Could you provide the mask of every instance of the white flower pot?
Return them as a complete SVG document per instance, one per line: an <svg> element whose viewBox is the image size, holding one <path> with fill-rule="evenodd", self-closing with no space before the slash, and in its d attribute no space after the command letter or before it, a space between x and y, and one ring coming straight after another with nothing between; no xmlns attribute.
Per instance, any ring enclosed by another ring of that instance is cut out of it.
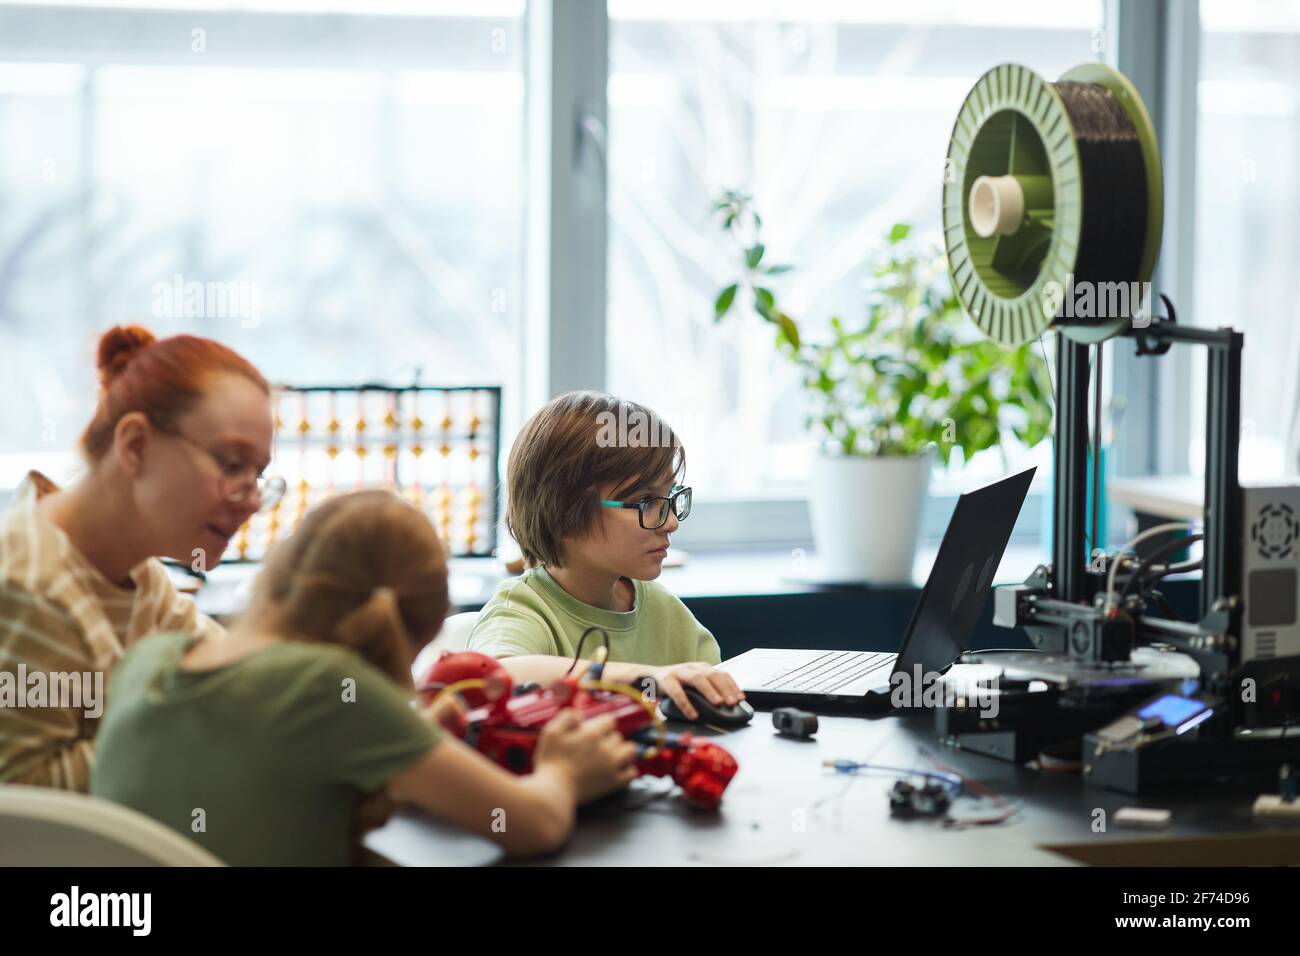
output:
<svg viewBox="0 0 1300 956"><path fill-rule="evenodd" d="M925 454L912 457L857 457L817 455L814 460L811 479L810 510L819 577L831 582L884 584L910 583L932 458Z"/></svg>

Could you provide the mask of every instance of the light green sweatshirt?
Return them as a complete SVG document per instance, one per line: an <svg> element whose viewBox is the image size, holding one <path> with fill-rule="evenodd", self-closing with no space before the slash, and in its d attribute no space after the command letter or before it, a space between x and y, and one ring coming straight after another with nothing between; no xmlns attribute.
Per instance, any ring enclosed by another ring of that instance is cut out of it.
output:
<svg viewBox="0 0 1300 956"><path fill-rule="evenodd" d="M468 648L500 658L529 655L574 656L583 631L596 624L610 633L610 661L660 666L695 661L716 665L721 660L718 642L679 599L657 582L634 581L635 601L632 611L618 612L587 605L568 594L543 568L531 568L518 578L505 581L484 607L468 641ZM591 634L582 650L587 660L604 641L599 633Z"/></svg>

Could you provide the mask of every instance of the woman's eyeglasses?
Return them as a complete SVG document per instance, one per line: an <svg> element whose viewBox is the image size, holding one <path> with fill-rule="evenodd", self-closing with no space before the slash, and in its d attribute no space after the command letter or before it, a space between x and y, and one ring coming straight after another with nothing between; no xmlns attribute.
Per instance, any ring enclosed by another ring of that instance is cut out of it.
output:
<svg viewBox="0 0 1300 956"><path fill-rule="evenodd" d="M641 528L648 530L656 530L665 525L670 509L680 522L688 517L691 509L692 490L689 486L676 490L668 496L643 497L634 501L624 502L609 500L601 500L600 504L605 507L628 509L637 509Z"/></svg>
<svg viewBox="0 0 1300 956"><path fill-rule="evenodd" d="M167 434L178 437L204 453L216 463L219 470L218 489L226 501L240 504L256 494L259 512L270 509L281 499L287 488L285 480L278 476L264 476L255 464L247 463L237 456L231 456L213 450L177 430L166 430Z"/></svg>

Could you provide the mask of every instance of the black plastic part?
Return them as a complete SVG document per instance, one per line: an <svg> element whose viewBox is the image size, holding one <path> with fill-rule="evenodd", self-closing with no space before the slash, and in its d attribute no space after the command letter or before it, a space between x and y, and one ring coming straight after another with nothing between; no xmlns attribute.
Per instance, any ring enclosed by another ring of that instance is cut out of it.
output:
<svg viewBox="0 0 1300 956"><path fill-rule="evenodd" d="M1215 783L1271 793L1277 787L1279 766L1289 762L1293 767L1300 758L1300 735L1250 740L1219 739L1200 737L1177 737L1133 749L1108 749L1097 755L1099 738L1089 733L1084 739L1083 750L1084 757L1083 778L1087 785L1134 795L1152 793L1168 787L1204 786Z"/></svg>
<svg viewBox="0 0 1300 956"><path fill-rule="evenodd" d="M805 739L811 738L818 731L818 719L816 714L791 707L777 707L772 712L772 720L774 729L783 736Z"/></svg>
<svg viewBox="0 0 1300 956"><path fill-rule="evenodd" d="M1061 600L1078 603L1086 598L1085 589L1086 556L1084 544L1087 489L1088 421L1087 399L1089 384L1088 355L1090 346L1076 343L1062 335L1057 335L1056 432L1053 452L1054 470L1053 582L1052 595Z"/></svg>

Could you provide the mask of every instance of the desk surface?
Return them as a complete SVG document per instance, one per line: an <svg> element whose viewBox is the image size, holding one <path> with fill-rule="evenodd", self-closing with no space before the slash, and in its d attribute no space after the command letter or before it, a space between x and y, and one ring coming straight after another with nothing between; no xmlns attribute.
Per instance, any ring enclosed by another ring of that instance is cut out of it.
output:
<svg viewBox="0 0 1300 956"><path fill-rule="evenodd" d="M1157 799L1142 799L1083 787L1077 777L1039 773L938 745L931 716L867 719L822 717L816 741L802 742L775 736L768 713L759 712L749 726L719 738L741 765L716 815L692 809L671 792L667 780L639 779L628 792L582 809L571 843L541 865L959 865L1070 866L1075 860L1046 848L1050 845L1114 843L1243 832L1263 835L1282 830L1300 838L1300 824L1257 823L1250 817L1250 795L1202 791ZM885 775L840 776L822 770L821 760L841 758L912 768L934 767L918 748L1018 805L1018 812L1007 824L951 829L931 820L898 820L890 817L887 795L895 778ZM1092 830L1097 809L1105 810L1107 822L1123 806L1165 807L1174 811L1170 828L1153 834L1107 826L1107 833ZM402 862L438 864L440 851L434 842L407 848ZM1157 848L1144 854L1147 864L1159 864L1163 857Z"/></svg>
<svg viewBox="0 0 1300 956"><path fill-rule="evenodd" d="M1197 521L1202 518L1205 488L1203 477L1187 475L1112 478L1107 485L1107 494L1112 502L1125 505L1140 513L1179 521Z"/></svg>

